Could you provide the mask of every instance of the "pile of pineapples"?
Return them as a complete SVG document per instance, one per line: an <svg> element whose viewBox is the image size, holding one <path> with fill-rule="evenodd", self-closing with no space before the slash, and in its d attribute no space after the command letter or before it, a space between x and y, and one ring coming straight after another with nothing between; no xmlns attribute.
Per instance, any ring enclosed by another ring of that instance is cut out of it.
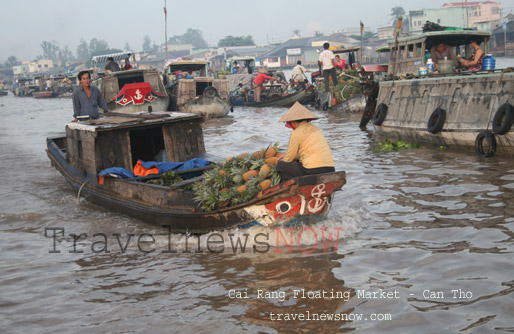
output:
<svg viewBox="0 0 514 334"><path fill-rule="evenodd" d="M264 190L280 183L281 179L276 169L276 164L279 157L284 155L278 151L278 142L276 144L250 154L246 153L233 157L227 159L223 162L216 164L212 169L205 171L203 180L194 184L193 189L195 196L195 201L199 203L203 211L210 211L224 208L248 202L256 197L261 197Z"/></svg>

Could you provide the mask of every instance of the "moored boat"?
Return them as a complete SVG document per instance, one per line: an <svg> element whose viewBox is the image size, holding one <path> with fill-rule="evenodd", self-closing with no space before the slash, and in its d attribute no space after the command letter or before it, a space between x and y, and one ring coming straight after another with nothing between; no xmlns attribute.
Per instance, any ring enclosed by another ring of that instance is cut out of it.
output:
<svg viewBox="0 0 514 334"><path fill-rule="evenodd" d="M280 183L263 191L262 196L240 204L208 212L204 211L194 199L194 193L190 189L192 184L202 179L203 175L195 176L170 186L164 186L148 183L148 177L115 178L106 176L100 182L98 175L101 171L113 167L131 169L139 159L151 160L163 150L167 161L185 161L193 158L206 157L201 126L201 115L173 112L156 113L125 116L111 116L79 123L66 124L66 135L47 138L47 152L52 164L65 178L78 193L91 201L107 208L128 214L149 223L168 226L172 231L179 232L202 233L214 230L248 226L254 224L269 226L284 224L297 220L323 216L328 212L334 192L340 189L345 183L345 172L338 172L306 176ZM207 166L176 172L181 175L194 173L201 174L211 167ZM153 145L146 145L151 141Z"/></svg>
<svg viewBox="0 0 514 334"><path fill-rule="evenodd" d="M48 91L34 91L32 94L32 96L36 99L40 99L51 98L55 97L55 95L52 90Z"/></svg>
<svg viewBox="0 0 514 334"><path fill-rule="evenodd" d="M457 72L453 69L447 73L425 73L419 69L426 67L425 50L429 50L433 46L443 43L455 49L455 54L460 54L465 46L466 58L471 56L469 45L471 40L478 40L487 55L490 33L466 30L429 31L419 35L400 38L396 41L390 41L390 63L387 72L387 78L379 82L375 100L369 99L368 104L376 103L376 109L364 111L361 127L374 115L374 125L378 134L382 136L449 147L461 146L473 147L480 156L493 156L496 152L500 154L514 155L514 133L511 128L514 121L514 71L497 69Z"/></svg>
<svg viewBox="0 0 514 334"><path fill-rule="evenodd" d="M166 63L167 82L166 87L171 98L169 110L200 114L206 119L223 117L227 115L232 108L232 106L229 101L229 95L228 80L224 79L216 79L208 75L208 68L209 62L201 60L186 60L180 59Z"/></svg>
<svg viewBox="0 0 514 334"><path fill-rule="evenodd" d="M261 102L253 102L253 95L248 94L248 99L246 94L236 93L231 96L231 103L236 106L261 107L291 107L294 103L299 102L302 104L306 104L312 100L315 92L314 86L310 86L304 89L292 94L285 95L270 93L261 93Z"/></svg>

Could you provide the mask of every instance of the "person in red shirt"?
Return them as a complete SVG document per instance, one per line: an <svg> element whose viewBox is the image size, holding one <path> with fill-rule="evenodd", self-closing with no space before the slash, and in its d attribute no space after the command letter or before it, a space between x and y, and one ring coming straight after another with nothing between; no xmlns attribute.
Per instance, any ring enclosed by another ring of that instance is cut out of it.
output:
<svg viewBox="0 0 514 334"><path fill-rule="evenodd" d="M132 69L132 65L130 63L129 59L125 59L125 64L122 68L123 71L127 70L131 70Z"/></svg>
<svg viewBox="0 0 514 334"><path fill-rule="evenodd" d="M270 80L272 81L275 79L271 76L267 75L268 71L265 69L259 69L259 73L255 79L253 80L254 96L254 102L260 102L260 97L262 86L266 80Z"/></svg>

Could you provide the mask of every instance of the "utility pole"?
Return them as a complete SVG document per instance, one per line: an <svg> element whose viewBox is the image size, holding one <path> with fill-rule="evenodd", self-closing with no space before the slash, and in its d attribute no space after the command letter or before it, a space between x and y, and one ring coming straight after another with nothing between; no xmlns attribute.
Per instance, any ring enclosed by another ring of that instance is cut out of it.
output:
<svg viewBox="0 0 514 334"><path fill-rule="evenodd" d="M164 7L165 25L165 45L166 59L166 63L168 60L168 55L167 34L167 13L166 0L164 0Z"/></svg>

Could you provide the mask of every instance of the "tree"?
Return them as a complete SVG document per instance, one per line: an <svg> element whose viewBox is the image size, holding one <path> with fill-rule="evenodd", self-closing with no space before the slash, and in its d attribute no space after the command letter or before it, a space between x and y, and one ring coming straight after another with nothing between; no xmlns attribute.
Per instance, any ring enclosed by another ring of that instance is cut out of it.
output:
<svg viewBox="0 0 514 334"><path fill-rule="evenodd" d="M236 46L250 46L255 45L253 38L251 35L247 35L249 36L227 36L217 42L219 47Z"/></svg>
<svg viewBox="0 0 514 334"><path fill-rule="evenodd" d="M63 66L65 66L75 59L73 54L67 45L66 45L64 49L60 50L58 55L58 59L61 60Z"/></svg>
<svg viewBox="0 0 514 334"><path fill-rule="evenodd" d="M300 30L299 29L295 29L294 31L293 29L293 36L297 36L300 37Z"/></svg>
<svg viewBox="0 0 514 334"><path fill-rule="evenodd" d="M77 47L76 54L77 52L77 59L83 62L85 62L89 60L89 54L90 54L88 45L86 41L82 38L81 37L80 43Z"/></svg>
<svg viewBox="0 0 514 334"><path fill-rule="evenodd" d="M196 48L204 48L209 47L207 43L203 38L202 32L197 29L188 28L186 32L182 35L176 35L169 38L168 43L174 45L188 44L192 44Z"/></svg>
<svg viewBox="0 0 514 334"><path fill-rule="evenodd" d="M143 44L142 48L144 52L153 52L155 47L155 42L152 46L152 41L148 35L145 35Z"/></svg>
<svg viewBox="0 0 514 334"><path fill-rule="evenodd" d="M44 41L39 45L43 48L43 53L42 58L47 59L49 59L53 61L57 61L58 60L58 56L60 49L57 41L47 42L49 41Z"/></svg>
<svg viewBox="0 0 514 334"><path fill-rule="evenodd" d="M391 21L394 22L396 22L399 16L403 16L405 15L405 11L402 7L396 6L391 9L391 13L388 15L392 17Z"/></svg>
<svg viewBox="0 0 514 334"><path fill-rule="evenodd" d="M20 63L15 56L10 56L5 63L5 64L6 67L10 67L18 65Z"/></svg>
<svg viewBox="0 0 514 334"><path fill-rule="evenodd" d="M314 33L315 37L319 37L323 36L323 33L319 31L315 31Z"/></svg>
<svg viewBox="0 0 514 334"><path fill-rule="evenodd" d="M97 38L93 38L90 40L89 47L89 54L90 56L94 55L105 54L109 53L109 47L107 42L103 40L98 40Z"/></svg>
<svg viewBox="0 0 514 334"><path fill-rule="evenodd" d="M132 49L128 42L126 42L124 49L126 51L131 51Z"/></svg>
<svg viewBox="0 0 514 334"><path fill-rule="evenodd" d="M362 39L363 37L363 42L367 42L369 39L377 36L377 34L369 31L365 31L367 32L363 32L363 34ZM348 37L358 40L360 40L360 35L351 35Z"/></svg>

